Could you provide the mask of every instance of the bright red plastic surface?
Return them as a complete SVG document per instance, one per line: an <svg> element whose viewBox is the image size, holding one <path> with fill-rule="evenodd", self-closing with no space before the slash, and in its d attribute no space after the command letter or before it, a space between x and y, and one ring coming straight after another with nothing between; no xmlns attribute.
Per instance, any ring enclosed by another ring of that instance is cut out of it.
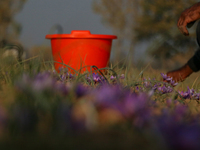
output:
<svg viewBox="0 0 200 150"><path fill-rule="evenodd" d="M51 39L52 52L54 61L60 62L60 63L54 63L55 68L58 72L59 71L59 67L67 67L61 64L62 63L69 65L69 66L78 71L83 72L87 70L90 71L91 67L89 66L95 66L99 68L103 68L107 66L109 61L112 43L112 39L116 39L118 37L111 35L100 35L90 34L90 31L72 31L71 34L62 34L46 35L46 39ZM72 73L73 71L69 69Z"/></svg>
<svg viewBox="0 0 200 150"><path fill-rule="evenodd" d="M57 39L62 38L90 38L94 39L92 38L101 39L116 39L117 37L118 36L110 35L105 35L95 34L91 34L90 31L86 30L75 30L71 31L71 34L60 34L46 35L47 40L48 39L52 39L55 38L55 39L59 38Z"/></svg>

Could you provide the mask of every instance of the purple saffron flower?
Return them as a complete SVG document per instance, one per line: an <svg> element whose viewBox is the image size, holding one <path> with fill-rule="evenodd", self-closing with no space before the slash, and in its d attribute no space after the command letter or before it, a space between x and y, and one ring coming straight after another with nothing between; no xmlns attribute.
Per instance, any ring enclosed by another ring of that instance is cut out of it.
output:
<svg viewBox="0 0 200 150"><path fill-rule="evenodd" d="M75 78L73 74L69 73L67 73L67 78L70 79L74 79Z"/></svg>
<svg viewBox="0 0 200 150"><path fill-rule="evenodd" d="M136 94L132 93L134 94L132 94L126 98L125 99L123 103L124 103L124 112L126 113L122 114L127 117L125 118L132 119L133 119L133 124L138 127L142 127L147 123L150 118L151 120L151 113L149 105L150 100L150 96L149 95L144 93Z"/></svg>
<svg viewBox="0 0 200 150"><path fill-rule="evenodd" d="M64 67L59 67L59 72L62 72L64 69Z"/></svg>
<svg viewBox="0 0 200 150"><path fill-rule="evenodd" d="M172 77L168 77L166 80L170 82L174 79Z"/></svg>
<svg viewBox="0 0 200 150"><path fill-rule="evenodd" d="M135 90L138 92L144 92L144 88L136 86Z"/></svg>
<svg viewBox="0 0 200 150"><path fill-rule="evenodd" d="M49 88L53 88L56 82L55 79L52 78L49 73L39 73L32 81L32 86L34 90L41 91L48 88L49 90Z"/></svg>
<svg viewBox="0 0 200 150"><path fill-rule="evenodd" d="M145 81L143 84L145 88L151 88L152 87L151 82Z"/></svg>
<svg viewBox="0 0 200 150"><path fill-rule="evenodd" d="M135 89L138 91L139 91L139 87L137 85Z"/></svg>
<svg viewBox="0 0 200 150"><path fill-rule="evenodd" d="M90 85L91 81L91 78L89 76L85 75L86 82L87 81Z"/></svg>
<svg viewBox="0 0 200 150"><path fill-rule="evenodd" d="M170 83L173 87L177 85L179 84L177 83L173 80L171 80Z"/></svg>
<svg viewBox="0 0 200 150"><path fill-rule="evenodd" d="M89 89L81 84L78 84L75 89L75 92L78 98L79 97L84 96L86 93L87 95L88 90Z"/></svg>
<svg viewBox="0 0 200 150"><path fill-rule="evenodd" d="M190 97L189 93L181 91L182 92L179 91L178 93L185 99L190 99Z"/></svg>
<svg viewBox="0 0 200 150"><path fill-rule="evenodd" d="M96 84L97 83L101 81L100 75L99 77L99 74L97 74L93 73L93 80Z"/></svg>
<svg viewBox="0 0 200 150"><path fill-rule="evenodd" d="M62 81L66 81L66 76L67 75L64 74L60 75L61 82Z"/></svg>
<svg viewBox="0 0 200 150"><path fill-rule="evenodd" d="M169 93L173 92L173 90L170 86L166 87L165 85L162 86L157 88L159 92L161 92L163 94Z"/></svg>
<svg viewBox="0 0 200 150"><path fill-rule="evenodd" d="M193 99L200 100L200 93L195 93L193 97L195 98Z"/></svg>
<svg viewBox="0 0 200 150"><path fill-rule="evenodd" d="M65 84L61 83L57 83L54 88L56 90L60 92L65 95L68 95L69 91L69 86L68 88Z"/></svg>
<svg viewBox="0 0 200 150"><path fill-rule="evenodd" d="M191 88L187 87L188 91L187 89L188 94L192 97L193 96L195 92L194 89L189 89Z"/></svg>
<svg viewBox="0 0 200 150"><path fill-rule="evenodd" d="M154 91L158 89L159 86L160 88L161 84L159 83L157 83L152 87L152 91L153 89Z"/></svg>
<svg viewBox="0 0 200 150"><path fill-rule="evenodd" d="M60 77L61 81L64 82L67 80L73 80L75 78L74 75L73 75L70 73L67 72L60 75Z"/></svg>
<svg viewBox="0 0 200 150"><path fill-rule="evenodd" d="M168 78L166 74L162 73L161 74L161 75L165 81L167 78Z"/></svg>
<svg viewBox="0 0 200 150"><path fill-rule="evenodd" d="M103 83L105 81L103 77L97 73L94 73L90 76L85 76L88 83L91 83L92 81L96 84L97 83ZM92 80L91 78L92 75Z"/></svg>
<svg viewBox="0 0 200 150"><path fill-rule="evenodd" d="M175 82L172 77L168 77L166 74L162 73L161 74L161 75L163 78L165 80L173 86L177 86L175 85L179 84Z"/></svg>
<svg viewBox="0 0 200 150"><path fill-rule="evenodd" d="M110 80L115 80L116 78L116 77L112 75L110 78Z"/></svg>
<svg viewBox="0 0 200 150"><path fill-rule="evenodd" d="M100 87L101 88L95 89L96 90L92 93L94 94L96 98L96 102L95 103L99 105L104 107L104 106L106 107L111 106L116 104L118 99L123 95L123 93L120 87L118 86L111 86L106 84Z"/></svg>
<svg viewBox="0 0 200 150"><path fill-rule="evenodd" d="M195 93L197 92L193 89L189 89L191 88L187 87L187 91L185 92L181 91L181 93L179 90L179 94L185 99L197 99L198 101L199 97L199 93Z"/></svg>

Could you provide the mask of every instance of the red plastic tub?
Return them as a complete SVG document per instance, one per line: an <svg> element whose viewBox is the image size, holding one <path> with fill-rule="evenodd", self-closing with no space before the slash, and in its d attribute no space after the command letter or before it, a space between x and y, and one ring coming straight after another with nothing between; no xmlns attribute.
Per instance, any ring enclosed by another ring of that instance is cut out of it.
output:
<svg viewBox="0 0 200 150"><path fill-rule="evenodd" d="M112 40L117 38L117 36L111 35L103 35L91 34L90 31L84 30L74 30L69 34L60 34L46 35L46 38L51 40L52 53L54 61L57 61L53 64L58 72L60 67L66 67L66 66L62 64L65 64L69 66L78 71L82 72L86 71L90 71L91 67L89 66L95 66L99 68L105 68L108 64L110 56L111 48L112 44ZM69 67L68 69L73 73L73 72Z"/></svg>

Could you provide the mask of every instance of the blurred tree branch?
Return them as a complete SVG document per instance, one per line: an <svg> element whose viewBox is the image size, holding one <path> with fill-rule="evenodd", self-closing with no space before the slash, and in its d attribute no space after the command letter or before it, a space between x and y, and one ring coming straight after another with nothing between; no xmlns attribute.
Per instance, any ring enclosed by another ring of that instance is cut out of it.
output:
<svg viewBox="0 0 200 150"><path fill-rule="evenodd" d="M94 0L93 7L94 11L102 16L103 22L104 23L112 28L114 35L115 33L118 37L117 43L116 44L116 48L115 50L116 54L115 59L119 60L121 55L120 53L123 48L123 45L124 41L128 39L132 44L133 46L134 44L134 37L130 30L133 30L134 20L134 16L137 15L138 11L138 7L137 7L139 0L96 0L95 2ZM134 50L132 46L131 49L131 54L133 55Z"/></svg>
<svg viewBox="0 0 200 150"><path fill-rule="evenodd" d="M173 67L168 63L166 63L176 55L180 55L180 52L186 52L189 50L195 51L197 47L195 39L195 31L193 27L190 33L190 37L187 37L182 34L177 27L177 21L181 13L185 9L189 7L197 2L197 0L182 0L170 1L166 0L162 1L156 0L152 0L144 1L146 0L141 0L140 3L141 8L141 12L137 15L135 19L137 23L134 27L135 35L137 42L150 40L151 44L147 50L147 55L154 57L154 66L156 67L163 68L168 69L166 68Z"/></svg>
<svg viewBox="0 0 200 150"><path fill-rule="evenodd" d="M9 41L10 39L17 38L20 33L21 29L21 27L19 23L18 23L14 20L14 16L22 9L24 4L25 4L26 0L0 0L0 41Z"/></svg>
<svg viewBox="0 0 200 150"><path fill-rule="evenodd" d="M117 47L121 52L123 48L123 43L125 40L129 42L130 51L129 55L134 56L134 46L139 43L144 42L150 42L152 43L147 51L149 56L153 56L158 55L155 57L155 61L160 62L160 60L169 58L173 55L186 51L189 49L195 49L196 46L194 36L195 38L195 33L191 31L190 37L186 37L181 34L176 25L178 18L183 10L189 7L193 4L197 2L197 0L175 0L177 1L165 0L162 1L158 0L105 0L94 0L93 7L94 11L102 16L102 19L105 24L112 28L114 34L116 34L119 38ZM156 59L161 57L163 59ZM120 57L120 54L117 55Z"/></svg>

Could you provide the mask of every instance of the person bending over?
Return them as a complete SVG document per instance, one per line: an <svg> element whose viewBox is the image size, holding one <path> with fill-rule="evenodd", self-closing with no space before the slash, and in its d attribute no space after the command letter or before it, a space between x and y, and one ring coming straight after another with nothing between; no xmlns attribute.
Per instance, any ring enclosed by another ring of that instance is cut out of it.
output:
<svg viewBox="0 0 200 150"><path fill-rule="evenodd" d="M196 72L200 70L200 48L199 48L192 58L190 59L189 60L185 65L178 69L173 71L168 72L167 75L168 76L172 77L174 81L175 80L177 82L183 81L194 72ZM189 36L189 31L188 33L187 27L191 27L194 23L196 20L200 19L200 2L199 2L195 4L181 13L181 16L179 17L177 25L179 29L185 36ZM197 39L198 45L200 46L200 35L199 36L200 32L200 21L197 26Z"/></svg>

